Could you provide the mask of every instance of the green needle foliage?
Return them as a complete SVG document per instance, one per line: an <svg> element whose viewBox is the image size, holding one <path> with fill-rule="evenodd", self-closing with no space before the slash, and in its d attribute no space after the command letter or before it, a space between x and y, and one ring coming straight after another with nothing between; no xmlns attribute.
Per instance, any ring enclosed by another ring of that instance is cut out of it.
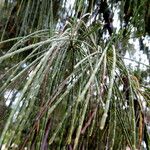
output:
<svg viewBox="0 0 150 150"><path fill-rule="evenodd" d="M97 20L95 10L99 4L94 0L87 1L79 0L75 0L72 8L67 8L68 1L64 0L55 1L49 0L26 0L28 1L18 0L11 2L6 0L2 8L6 8L0 11L11 13L2 29L0 47L1 51L0 62L0 68L5 72L0 72L1 84L0 88L1 100L5 103L10 102L6 109L7 114L0 136L0 147L4 145L9 148L16 144L18 149L24 150L26 148L30 150L65 149L94 149L109 149L113 150L130 148L135 150L141 148L142 142L144 140L148 149L150 142L150 138L145 121L146 115L144 110L143 101L149 106L150 94L149 87L135 76L133 72L124 62L124 52L120 52L118 45L118 41L123 44L127 44L131 34L135 34L138 39L142 35L149 34L146 20L139 20L139 15L144 16L147 11L141 9L149 2L145 0L133 4L126 1L102 1L104 6L105 2L112 8L116 5L119 6L121 21L125 12L127 18L126 8L132 12L125 22L126 26L120 28L118 33L114 31L111 33L108 27L104 28L105 24L111 25L105 20L101 19L102 15L105 17L105 11L102 11ZM132 33L134 28L140 29L140 35L136 32ZM105 39L106 31L109 35L109 39ZM150 65L145 65L148 69ZM141 63L136 60L135 63ZM124 11L120 9L123 7ZM8 69L2 69L3 67Z"/></svg>

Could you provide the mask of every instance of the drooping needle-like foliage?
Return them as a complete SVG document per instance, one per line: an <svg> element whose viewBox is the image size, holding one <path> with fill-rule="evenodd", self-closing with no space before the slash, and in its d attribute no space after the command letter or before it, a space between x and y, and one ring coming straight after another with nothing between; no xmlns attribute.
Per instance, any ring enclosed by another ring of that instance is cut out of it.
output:
<svg viewBox="0 0 150 150"><path fill-rule="evenodd" d="M141 147L142 141L146 141L147 149L150 142L150 138L144 121L146 117L144 111L144 107L143 102L149 105L150 95L150 91L148 87L140 82L134 75L131 69L125 63L123 58L124 56L120 51L119 43L124 42L124 38L127 39L132 32L133 25L137 22L140 24L134 15L133 12L137 14L145 4L146 0L135 7L130 3L118 1L113 2L102 0L99 4L94 0L84 2L83 0L75 0L74 4L68 8L69 2L65 1L31 0L24 1L18 0L14 6L6 23L1 34L1 48L3 52L0 58L0 65L4 64L8 68L0 76L2 81L0 88L0 93L4 99L4 103L9 103L6 110L7 114L6 119L0 134L0 143L1 149L4 145L8 148L14 145L19 149L24 150L25 148L33 150L40 149L44 150L51 149L90 149L110 149L112 150L130 148L135 150ZM125 8L124 12L120 11L120 20L125 12L125 25L116 33L112 26L113 19L110 13L108 5L114 8L116 4ZM5 0L4 7L10 10L11 2ZM131 12L126 12L127 7Z"/></svg>

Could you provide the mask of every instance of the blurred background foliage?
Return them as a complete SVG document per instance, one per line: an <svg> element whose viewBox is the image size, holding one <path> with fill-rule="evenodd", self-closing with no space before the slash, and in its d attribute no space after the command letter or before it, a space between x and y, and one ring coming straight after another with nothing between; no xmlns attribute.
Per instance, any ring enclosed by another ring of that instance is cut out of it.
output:
<svg viewBox="0 0 150 150"><path fill-rule="evenodd" d="M150 141L149 132L150 112L149 108L150 92L150 25L150 0L76 0L72 1L66 0L0 0L0 7L0 78L0 131L1 135L0 142L1 147L21 149L40 149L44 150L51 149L112 149L117 150L129 148L131 149L149 149Z"/></svg>

